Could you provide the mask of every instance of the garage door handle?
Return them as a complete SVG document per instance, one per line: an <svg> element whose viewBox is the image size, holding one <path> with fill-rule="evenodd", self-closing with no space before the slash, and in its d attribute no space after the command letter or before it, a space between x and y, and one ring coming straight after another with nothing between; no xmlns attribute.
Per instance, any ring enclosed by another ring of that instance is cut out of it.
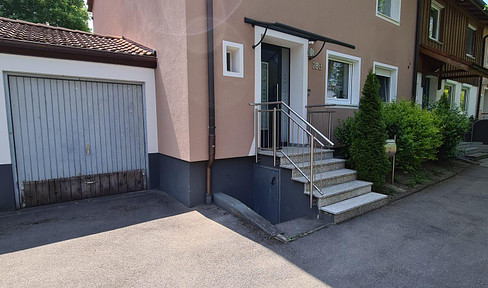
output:
<svg viewBox="0 0 488 288"><path fill-rule="evenodd" d="M97 182L95 181L88 181L84 183L88 185L94 184Z"/></svg>

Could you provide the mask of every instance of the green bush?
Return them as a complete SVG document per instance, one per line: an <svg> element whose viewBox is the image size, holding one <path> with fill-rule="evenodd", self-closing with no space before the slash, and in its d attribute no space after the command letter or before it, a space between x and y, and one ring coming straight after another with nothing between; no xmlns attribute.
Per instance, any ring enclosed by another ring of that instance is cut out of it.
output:
<svg viewBox="0 0 488 288"><path fill-rule="evenodd" d="M457 154L457 146L463 137L465 132L469 130L469 121L465 113L461 112L458 108L450 108L447 92L440 99L434 106L433 113L437 117L442 141L442 145L439 147L437 155L438 159L447 160L454 158Z"/></svg>
<svg viewBox="0 0 488 288"><path fill-rule="evenodd" d="M349 165L350 159L350 154L349 152L352 141L352 133L355 122L355 118L349 117L345 120L338 119L338 125L335 129L334 134L341 147L339 150L339 152L342 158L347 160Z"/></svg>
<svg viewBox="0 0 488 288"><path fill-rule="evenodd" d="M358 179L369 181L373 182L373 189L377 190L381 188L385 181L385 176L389 169L390 165L384 147L387 138L382 110L382 105L379 96L379 83L377 77L370 71L365 82L362 92L363 96L360 101L359 106L359 110L356 114L354 128L351 133L352 140L350 150L350 158L352 166L357 172Z"/></svg>
<svg viewBox="0 0 488 288"><path fill-rule="evenodd" d="M434 114L422 109L417 104L403 100L397 103L386 103L384 110L384 115L388 137L392 139L397 136L396 145L397 143L396 166L404 171L412 171L420 168L421 164L428 160L435 160L437 155L437 150L441 145L441 136L439 131L437 119Z"/></svg>

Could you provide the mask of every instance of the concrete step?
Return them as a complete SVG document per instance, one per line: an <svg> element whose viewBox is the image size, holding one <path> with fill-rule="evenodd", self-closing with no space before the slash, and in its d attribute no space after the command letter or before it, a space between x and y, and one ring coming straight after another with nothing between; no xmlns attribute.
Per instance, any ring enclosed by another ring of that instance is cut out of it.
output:
<svg viewBox="0 0 488 288"><path fill-rule="evenodd" d="M461 142L458 145L458 147L475 146L483 145L483 142Z"/></svg>
<svg viewBox="0 0 488 288"><path fill-rule="evenodd" d="M334 222L336 224L378 208L387 204L388 204L388 196L373 192L365 194L326 206L320 208L320 211L324 213L323 217L332 217Z"/></svg>
<svg viewBox="0 0 488 288"><path fill-rule="evenodd" d="M326 187L321 190L322 194L315 190L314 191L314 196L317 200L317 205L319 208L336 203L371 192L371 188L374 183L358 180L352 181L336 185ZM309 191L306 191L305 194L309 196Z"/></svg>
<svg viewBox="0 0 488 288"><path fill-rule="evenodd" d="M314 184L320 189L326 187L340 184L356 180L357 172L353 170L347 169L341 169L337 170L326 172L316 174L314 178ZM306 184L305 187L305 191L310 191L308 182L304 176L300 176L298 177L292 177L292 180Z"/></svg>
<svg viewBox="0 0 488 288"><path fill-rule="evenodd" d="M333 158L329 158L331 159L326 159L322 160L314 161L314 174L331 171L337 170L345 168L345 160L341 159ZM293 170L292 173L292 177L299 177L303 175L298 171L293 164L287 163L289 164L281 164L282 168ZM298 166L308 177L310 174L310 162L306 162L298 164Z"/></svg>
<svg viewBox="0 0 488 288"><path fill-rule="evenodd" d="M300 149L294 150L293 148L282 150L294 163L299 163L310 162L310 152L306 149ZM326 149L315 149L314 157L314 161L324 160L333 158L334 150ZM291 164L289 160L281 153L276 154L280 157L280 163L283 165Z"/></svg>
<svg viewBox="0 0 488 288"><path fill-rule="evenodd" d="M479 153L475 153L466 155L466 159L467 158L474 161L482 160L483 159L488 158L488 153L482 152L477 152Z"/></svg>

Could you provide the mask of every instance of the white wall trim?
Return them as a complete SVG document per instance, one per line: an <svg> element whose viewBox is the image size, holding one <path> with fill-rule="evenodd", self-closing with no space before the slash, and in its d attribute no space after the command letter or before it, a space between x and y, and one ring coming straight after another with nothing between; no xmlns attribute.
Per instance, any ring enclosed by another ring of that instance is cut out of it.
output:
<svg viewBox="0 0 488 288"><path fill-rule="evenodd" d="M328 104L353 105L359 105L360 92L361 78L361 58L359 57L337 52L330 50L326 50L325 75L325 103ZM351 99L333 99L327 97L328 71L328 66L329 59L341 61L350 64L352 69L352 80L350 86L351 95Z"/></svg>
<svg viewBox="0 0 488 288"><path fill-rule="evenodd" d="M6 102L7 96L6 79L5 75L11 73L37 75L52 77L65 77L100 81L129 82L143 84L144 89L145 103L147 150L148 153L158 153L158 146L156 104L155 76L154 69L99 63L26 56L6 54L0 54L0 71L3 76L0 79L0 98L4 99L0 101L0 164L12 164L10 148L8 123Z"/></svg>
<svg viewBox="0 0 488 288"><path fill-rule="evenodd" d="M290 49L290 107L303 117L306 119L306 113L308 80L308 40L306 39L269 29L263 42L266 43L275 45L285 47ZM254 101L257 103L261 102L261 44L255 48L255 71L254 75L255 79L255 94ZM258 43L264 34L265 28L259 26L255 26L254 31L254 43ZM255 155L255 151L256 139L254 139L249 152L249 156Z"/></svg>
<svg viewBox="0 0 488 288"><path fill-rule="evenodd" d="M377 67L385 70L389 70L392 74L390 77L392 81L391 80L390 87L390 102L395 102L397 98L398 88L398 67L393 65L385 64L380 62L374 61L373 64L373 73L376 73L376 69Z"/></svg>
<svg viewBox="0 0 488 288"><path fill-rule="evenodd" d="M226 41L224 40L222 44L222 51L223 75L226 76L232 77L243 78L244 76L244 61L243 44ZM237 72L233 72L227 71L227 48L229 47L233 48L238 51L237 52L237 57L238 57L236 65L237 64L238 65L237 69L240 70Z"/></svg>

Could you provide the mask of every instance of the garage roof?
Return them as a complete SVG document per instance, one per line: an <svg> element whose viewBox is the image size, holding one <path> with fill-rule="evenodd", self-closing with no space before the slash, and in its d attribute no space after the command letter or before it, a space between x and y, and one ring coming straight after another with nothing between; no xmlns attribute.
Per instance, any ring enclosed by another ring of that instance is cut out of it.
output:
<svg viewBox="0 0 488 288"><path fill-rule="evenodd" d="M139 44L123 37L108 36L46 25L33 23L5 18L0 17L0 53L6 53L45 57L78 60L119 64L154 68L156 65L156 51Z"/></svg>

